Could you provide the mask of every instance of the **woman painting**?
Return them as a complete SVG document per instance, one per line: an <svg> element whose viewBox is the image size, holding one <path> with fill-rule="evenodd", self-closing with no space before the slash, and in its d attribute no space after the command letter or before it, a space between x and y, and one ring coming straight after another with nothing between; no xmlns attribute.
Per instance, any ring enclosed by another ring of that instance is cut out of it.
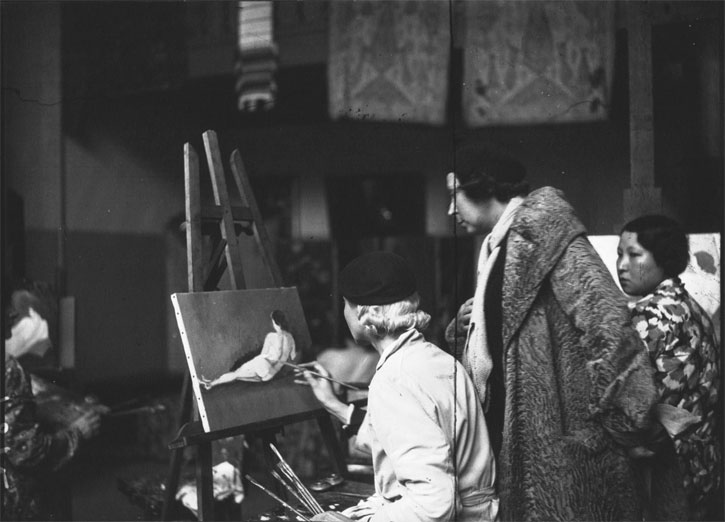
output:
<svg viewBox="0 0 725 522"><path fill-rule="evenodd" d="M232 382L236 380L258 382L268 381L276 375L286 362L296 359L296 348L294 338L288 330L288 322L283 312L275 309L271 314L271 320L274 331L266 335L261 353L237 368L232 367L231 370L212 380L201 378L199 382L208 390L220 384Z"/></svg>
<svg viewBox="0 0 725 522"><path fill-rule="evenodd" d="M647 347L655 369L655 378L660 398L655 412L674 446L687 498L688 520L712 519L717 514L710 510L719 495L721 459L718 429L721 421L718 395L720 382L719 351L710 317L687 291L679 276L686 269L689 257L687 236L678 223L662 215L647 215L629 222L622 229L618 248L617 271L621 286L628 295L642 297L632 305L633 324ZM657 478L653 473L653 486Z"/></svg>
<svg viewBox="0 0 725 522"><path fill-rule="evenodd" d="M499 502L494 489L496 470L485 420L473 383L462 366L453 357L426 340L422 332L430 322L430 316L418 308L420 299L414 274L406 260L390 252L370 252L355 259L344 268L339 277L340 290L344 300L344 318L356 343L373 347L380 355L369 389L367 412L357 433L357 446L371 454L374 472L375 494L343 512L349 518L367 522L390 521L430 522L437 521L483 522L496 520ZM348 406L337 399L328 381L306 371L302 374L325 409L346 423ZM328 516L317 516L312 520L346 520ZM314 369L326 375L325 369L318 364Z"/></svg>

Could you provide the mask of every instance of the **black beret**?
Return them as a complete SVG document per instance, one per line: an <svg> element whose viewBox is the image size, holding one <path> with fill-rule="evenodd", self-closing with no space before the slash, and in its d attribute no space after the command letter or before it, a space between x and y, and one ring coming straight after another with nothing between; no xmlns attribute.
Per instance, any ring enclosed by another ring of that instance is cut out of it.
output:
<svg viewBox="0 0 725 522"><path fill-rule="evenodd" d="M349 263L340 273L339 280L341 294L352 303L360 305L382 305L389 304L403 300L417 291L415 276L404 258L390 252L378 251L361 255Z"/></svg>

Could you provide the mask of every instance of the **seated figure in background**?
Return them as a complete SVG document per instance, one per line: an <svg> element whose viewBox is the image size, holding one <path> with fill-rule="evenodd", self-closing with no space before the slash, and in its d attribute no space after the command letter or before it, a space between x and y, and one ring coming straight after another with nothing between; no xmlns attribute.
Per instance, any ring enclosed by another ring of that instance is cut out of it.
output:
<svg viewBox="0 0 725 522"><path fill-rule="evenodd" d="M654 448L651 490L653 509L660 509L675 496L672 489L662 492L664 472L658 469L673 446L679 461L679 476L687 497L682 520L722 520L721 459L719 433L722 417L719 402L720 370L720 354L711 320L703 309L689 294L679 276L686 269L689 258L688 238L681 226L667 216L649 215L632 220L623 227L617 251L617 273L621 285L626 294L642 297L632 305L632 322L647 348L655 369L655 379L660 398L655 410L661 437ZM659 514L672 520L677 518L671 505Z"/></svg>
<svg viewBox="0 0 725 522"><path fill-rule="evenodd" d="M51 366L50 353L51 339L56 338L58 309L56 296L49 284L39 281L23 281L17 284L5 280L3 292L10 297L6 305L9 322L7 335L11 336L5 341L5 348L12 355L19 360L25 370L32 373L35 368Z"/></svg>
<svg viewBox="0 0 725 522"><path fill-rule="evenodd" d="M7 520L47 520L53 517L52 509L46 496L50 488L47 483L51 473L59 469L75 455L81 441L92 437L99 431L101 411L97 408L88 408L81 411L62 428L51 431L39 418L30 375L17 360L30 352L41 358L50 346L47 323L31 306L26 310L18 310L14 306L17 302L6 283L3 290L6 294L4 303L10 303L5 313L5 366L3 395L4 425L4 448L2 454L2 519Z"/></svg>
<svg viewBox="0 0 725 522"><path fill-rule="evenodd" d="M272 379L288 361L293 361L296 357L296 347L294 338L288 330L289 326L286 317L282 311L274 310L271 314L271 319L274 330L266 335L261 353L250 360L245 362L238 367L232 367L229 371L212 380L203 377L199 379L204 388L208 390L218 385L233 382L238 380L242 381L263 382Z"/></svg>

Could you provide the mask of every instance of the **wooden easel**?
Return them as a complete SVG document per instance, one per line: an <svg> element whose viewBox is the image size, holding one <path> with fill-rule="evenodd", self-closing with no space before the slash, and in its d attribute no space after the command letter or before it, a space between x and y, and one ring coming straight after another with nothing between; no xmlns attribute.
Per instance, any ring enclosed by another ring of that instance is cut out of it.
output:
<svg viewBox="0 0 725 522"><path fill-rule="evenodd" d="M202 205L200 194L199 161L197 153L189 143L184 144L186 230L188 281L189 292L216 290L224 272L228 270L230 285L237 290L246 289L238 234L243 232L254 236L274 287L282 287L281 274L272 255L271 245L250 185L239 151L234 149L230 159L232 174L243 205L239 207L231 205L215 131L205 131L203 137L214 196L215 205ZM180 420L192 419L181 427L176 437L169 445L172 454L164 496L162 520L171 520L176 503L175 496L179 483L184 447L196 447L196 478L199 520L214 520L214 510L211 445L213 441L237 435L254 435L266 442L272 442L280 428L286 424L312 418L317 418L325 444L330 451L335 469L341 475L347 474L343 453L329 416L322 408L313 414L290 417L272 422L258 423L205 433L196 413L192 416L193 396L189 373L186 373L181 393L182 402ZM211 238L211 255L204 260L203 235Z"/></svg>

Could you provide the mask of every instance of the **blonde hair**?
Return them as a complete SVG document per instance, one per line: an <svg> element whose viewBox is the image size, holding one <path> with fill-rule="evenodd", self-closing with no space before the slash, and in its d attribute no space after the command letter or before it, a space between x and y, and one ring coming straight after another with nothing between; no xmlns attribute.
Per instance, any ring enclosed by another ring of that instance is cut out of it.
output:
<svg viewBox="0 0 725 522"><path fill-rule="evenodd" d="M425 329L431 320L431 316L418 308L421 299L417 292L400 301L384 305L355 305L358 318L362 326L375 336L380 337L413 328L419 331Z"/></svg>

